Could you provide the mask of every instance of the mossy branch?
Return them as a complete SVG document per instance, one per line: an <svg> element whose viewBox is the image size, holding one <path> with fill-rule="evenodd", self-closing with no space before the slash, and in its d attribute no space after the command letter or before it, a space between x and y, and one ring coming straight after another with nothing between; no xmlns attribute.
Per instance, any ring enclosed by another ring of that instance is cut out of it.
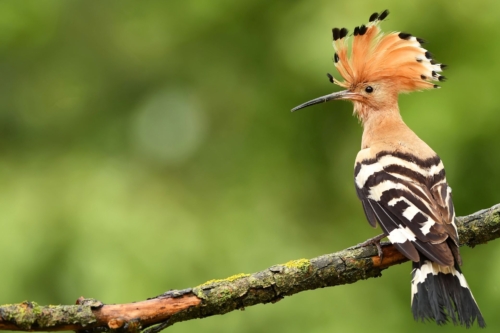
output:
<svg viewBox="0 0 500 333"><path fill-rule="evenodd" d="M40 306L33 302L27 302L0 306L0 330L35 331L47 331L70 330L85 332L116 330L133 332L147 329L149 333L156 332L177 322L221 314L257 304L274 303L285 297L307 290L352 283L368 278L381 276L382 269L407 261L391 244L383 244L382 248L384 255L381 261L374 246L350 249L309 259L294 260L284 264L273 266L253 274L240 274L221 280L211 280L193 288L172 291L144 301L134 303L111 305L105 305L96 300L79 298L76 305ZM467 216L457 218L461 244L473 247L500 237L500 204Z"/></svg>

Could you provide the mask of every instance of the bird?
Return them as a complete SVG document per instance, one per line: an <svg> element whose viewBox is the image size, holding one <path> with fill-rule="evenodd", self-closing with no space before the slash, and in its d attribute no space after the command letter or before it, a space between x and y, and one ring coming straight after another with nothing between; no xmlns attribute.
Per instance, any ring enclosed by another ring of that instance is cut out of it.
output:
<svg viewBox="0 0 500 333"><path fill-rule="evenodd" d="M462 261L459 250L459 240L451 191L446 179L444 166L439 156L404 123L399 110L398 94L440 88L436 83L446 80L442 73L446 65L437 62L431 53L423 47L424 40L405 32L382 33L379 25L389 14L388 10L370 15L368 23L355 27L351 36L346 28L332 28L335 66L343 80L328 74L329 81L345 89L309 101L293 108L292 112L310 106L334 100L345 100L354 103L354 113L359 119L363 127L361 147L355 160L354 171L355 189L369 224L373 227L380 226L384 234L371 240L377 242L380 250L380 240L385 237L407 258L412 261L411 300L411 310L416 321L435 321L439 326L448 322L470 328L476 320L479 327L485 327L485 321L460 268Z"/></svg>

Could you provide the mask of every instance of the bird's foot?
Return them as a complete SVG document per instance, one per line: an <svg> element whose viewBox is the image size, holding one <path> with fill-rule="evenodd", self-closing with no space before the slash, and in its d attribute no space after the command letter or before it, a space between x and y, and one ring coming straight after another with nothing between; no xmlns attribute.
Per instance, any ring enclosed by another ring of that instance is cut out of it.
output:
<svg viewBox="0 0 500 333"><path fill-rule="evenodd" d="M383 259L383 253L382 248L380 243L383 238L388 237L384 234L381 234L377 236L369 239L352 247L348 248L348 250L351 250L372 245L376 246L378 253L378 257L379 255L381 262Z"/></svg>

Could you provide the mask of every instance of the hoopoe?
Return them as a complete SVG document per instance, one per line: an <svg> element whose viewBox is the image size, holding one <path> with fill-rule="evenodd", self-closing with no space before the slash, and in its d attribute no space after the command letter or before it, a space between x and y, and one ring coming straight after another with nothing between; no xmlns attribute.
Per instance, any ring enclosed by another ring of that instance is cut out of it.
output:
<svg viewBox="0 0 500 333"><path fill-rule="evenodd" d="M433 61L431 53L422 47L424 40L403 32L395 32L383 35L378 24L388 16L389 10L370 15L368 24L354 28L350 53L346 28L333 28L334 63L344 81L340 81L327 74L331 82L347 89L314 99L291 109L295 111L316 104L334 100L348 100L354 104L354 113L360 120L364 128L361 149L356 158L354 173L356 191L370 226L376 227L377 222L392 244L413 263L411 287L411 308L416 321L434 320L439 324L445 324L450 318L453 323L470 327L476 319L479 327L485 327L485 322L459 266L463 263L459 251L459 243L451 192L446 180L443 164L439 156L402 121L398 106L398 94L432 88L440 88L432 81L445 81L440 73L446 66Z"/></svg>

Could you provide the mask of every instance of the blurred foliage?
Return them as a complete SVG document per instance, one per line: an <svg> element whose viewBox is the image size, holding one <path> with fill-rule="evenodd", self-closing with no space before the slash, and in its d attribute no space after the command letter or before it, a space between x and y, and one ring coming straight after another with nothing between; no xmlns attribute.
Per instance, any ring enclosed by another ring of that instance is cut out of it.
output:
<svg viewBox="0 0 500 333"><path fill-rule="evenodd" d="M498 89L500 30L494 28L500 18L500 1L421 1L417 2L352 0L270 1L191 0L177 1L29 1L0 1L0 205L2 269L0 291L2 305L27 299L43 304L72 303L80 296L93 297L108 303L129 302L242 272L249 273L293 259L306 258L343 249L378 233L367 225L353 187L353 162L359 148L362 129L351 116L352 106L347 103L329 103L292 114L288 111L295 105L337 89L330 85L324 73L333 71L330 29L335 26L353 27L366 22L371 13L389 8L392 12L382 29L410 32L429 41L427 46L437 59L450 65L444 89L401 96L400 107L406 122L439 153L446 165L458 215L465 215L500 202L499 110ZM170 332L358 332L362 331L451 332L458 328L414 323L410 311L410 264L405 264L386 271L383 278L299 294L273 305L258 306L239 312L175 325ZM490 328L499 330L500 318L496 314L500 300L500 246L495 243L473 249L463 248L464 270Z"/></svg>

